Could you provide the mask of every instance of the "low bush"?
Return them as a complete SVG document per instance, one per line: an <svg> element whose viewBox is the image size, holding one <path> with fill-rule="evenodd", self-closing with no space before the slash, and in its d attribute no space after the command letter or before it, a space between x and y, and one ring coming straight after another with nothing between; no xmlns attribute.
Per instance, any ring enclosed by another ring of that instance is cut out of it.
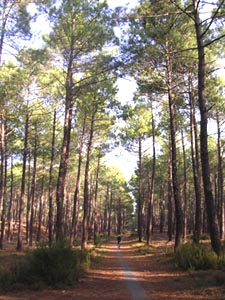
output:
<svg viewBox="0 0 225 300"><path fill-rule="evenodd" d="M222 245L221 249L222 247L221 255L219 257L218 266L219 264L219 269L224 271L225 273L225 241L223 241L221 247Z"/></svg>
<svg viewBox="0 0 225 300"><path fill-rule="evenodd" d="M100 235L96 235L94 238L94 243L95 247L101 247L102 245L102 239Z"/></svg>
<svg viewBox="0 0 225 300"><path fill-rule="evenodd" d="M64 241L59 241L51 247L45 245L41 245L33 251L28 252L22 260L7 271L0 274L0 282L1 286L10 288L19 286L21 289L21 285L28 287L37 289L46 286L58 288L73 286L76 282L90 266L90 255L88 250L74 250Z"/></svg>
<svg viewBox="0 0 225 300"><path fill-rule="evenodd" d="M139 247L136 252L138 253L136 254L146 255L155 253L154 252L154 248L150 245L146 245Z"/></svg>
<svg viewBox="0 0 225 300"><path fill-rule="evenodd" d="M175 254L175 261L179 267L180 267L186 270L197 270L216 269L218 266L218 257L214 251L208 249L206 245L189 242L187 243L182 245L177 248Z"/></svg>

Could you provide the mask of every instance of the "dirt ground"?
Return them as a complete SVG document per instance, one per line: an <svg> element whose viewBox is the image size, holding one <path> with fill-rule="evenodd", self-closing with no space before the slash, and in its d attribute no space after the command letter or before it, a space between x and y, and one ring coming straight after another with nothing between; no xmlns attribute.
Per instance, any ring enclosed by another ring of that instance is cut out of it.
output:
<svg viewBox="0 0 225 300"><path fill-rule="evenodd" d="M173 244L166 244L166 236L154 236L153 244L147 252L142 244L138 244L135 240L127 239L123 239L120 249L118 250L115 241L111 241L98 249L101 259L93 264L91 270L76 284L75 288L64 290L21 291L14 292L0 293L0 300L98 300L129 300L133 299L125 283L124 271L121 266L117 256L117 251L120 251L124 262L132 272L132 274L142 287L150 300L172 300L176 299L181 300L221 300L225 299L225 286L219 283L221 282L220 278L225 278L225 274L217 271L184 272L179 270L174 264L172 256L168 254L172 252Z"/></svg>

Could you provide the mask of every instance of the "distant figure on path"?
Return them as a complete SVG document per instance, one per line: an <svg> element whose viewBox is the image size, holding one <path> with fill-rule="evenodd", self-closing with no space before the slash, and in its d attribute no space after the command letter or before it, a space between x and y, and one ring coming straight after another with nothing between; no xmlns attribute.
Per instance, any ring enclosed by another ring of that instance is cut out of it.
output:
<svg viewBox="0 0 225 300"><path fill-rule="evenodd" d="M121 236L122 235L118 235L117 238L117 242L118 250L120 248Z"/></svg>

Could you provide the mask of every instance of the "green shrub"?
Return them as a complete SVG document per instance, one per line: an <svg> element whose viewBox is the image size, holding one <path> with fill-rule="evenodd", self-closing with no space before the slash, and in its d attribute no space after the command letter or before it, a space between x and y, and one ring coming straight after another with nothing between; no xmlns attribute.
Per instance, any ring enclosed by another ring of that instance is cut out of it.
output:
<svg viewBox="0 0 225 300"><path fill-rule="evenodd" d="M222 248L221 254L220 254L218 263L219 269L224 270L225 272L225 243L223 240L221 247L222 245L221 250Z"/></svg>
<svg viewBox="0 0 225 300"><path fill-rule="evenodd" d="M79 251L73 251L69 246L65 245L60 241L51 247L43 246L39 247L30 253L28 255L28 274L32 274L32 276L29 276L28 280L32 279L41 280L49 286L71 285L79 278L81 262L80 255Z"/></svg>
<svg viewBox="0 0 225 300"><path fill-rule="evenodd" d="M202 234L200 238L201 240L205 240L206 241L210 239L209 235L205 234Z"/></svg>
<svg viewBox="0 0 225 300"><path fill-rule="evenodd" d="M179 246L175 253L175 260L178 266L186 270L199 270L214 269L218 267L218 258L215 252L209 250L205 245L201 244L193 243L189 242L180 246Z"/></svg>
<svg viewBox="0 0 225 300"><path fill-rule="evenodd" d="M91 260L90 250L85 250L85 249L78 252L79 254L80 268L79 272L80 270L80 276L82 276L86 270L87 271L90 268Z"/></svg>
<svg viewBox="0 0 225 300"><path fill-rule="evenodd" d="M41 245L33 251L27 253L24 259L22 260L13 267L7 273L0 275L0 282L5 288L8 285L14 286L22 284L28 287L29 286L36 289L45 286L60 288L74 285L77 280L82 276L84 272L90 265L90 255L88 250L74 250L64 241L59 241L51 247L45 245Z"/></svg>
<svg viewBox="0 0 225 300"><path fill-rule="evenodd" d="M24 272L25 268L27 271L27 265L26 261L22 256L19 261L17 258L14 262L12 261L10 265L8 265L6 269L4 268L1 269L0 274L0 287L3 289L20 289L21 284L23 284L24 286L23 280Z"/></svg>
<svg viewBox="0 0 225 300"><path fill-rule="evenodd" d="M94 245L97 247L101 247L102 245L102 239L100 235L96 235L94 238Z"/></svg>
<svg viewBox="0 0 225 300"><path fill-rule="evenodd" d="M154 251L153 247L148 245L143 245L145 246L142 246L137 249L137 253L143 255L145 255L152 254Z"/></svg>

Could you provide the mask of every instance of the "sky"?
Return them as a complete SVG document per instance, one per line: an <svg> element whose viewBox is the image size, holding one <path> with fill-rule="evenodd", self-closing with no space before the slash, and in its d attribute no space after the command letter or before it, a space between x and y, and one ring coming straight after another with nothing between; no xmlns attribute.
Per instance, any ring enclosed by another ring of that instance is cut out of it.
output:
<svg viewBox="0 0 225 300"><path fill-rule="evenodd" d="M127 151L122 147L118 147L118 148L107 154L105 160L106 165L111 166L115 166L120 170L127 180L129 180L134 172L134 171L137 166L137 154L134 154ZM136 89L136 85L134 81L130 78L120 78L117 82L118 89L117 98L123 104L131 101L133 97L133 93L134 93ZM132 8L136 6L139 1L137 0L107 0L109 7L113 9L118 6L125 6L128 8Z"/></svg>
<svg viewBox="0 0 225 300"><path fill-rule="evenodd" d="M127 151L122 147L118 147L118 148L114 150L106 155L105 160L106 165L110 166L114 166L118 168L125 177L128 181L129 180L134 172L134 171L137 166L137 154L134 154ZM117 81L118 89L117 98L120 102L124 104L131 101L133 97L133 93L134 93L136 89L136 85L134 81L134 80L127 78L121 78Z"/></svg>
<svg viewBox="0 0 225 300"><path fill-rule="evenodd" d="M119 6L123 6L134 7L138 2L138 0L107 0L109 6L112 8Z"/></svg>

